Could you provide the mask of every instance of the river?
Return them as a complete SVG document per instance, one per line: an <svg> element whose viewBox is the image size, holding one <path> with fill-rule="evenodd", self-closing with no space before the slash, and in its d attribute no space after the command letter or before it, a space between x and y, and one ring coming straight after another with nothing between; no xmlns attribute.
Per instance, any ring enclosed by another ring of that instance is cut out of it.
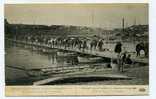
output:
<svg viewBox="0 0 156 99"><path fill-rule="evenodd" d="M26 69L36 69L43 68L60 67L67 67L67 66L71 67L76 66L83 65L85 64L80 64L78 60L78 57L76 53L66 52L61 51L57 49L55 49L39 48L32 46L24 45L6 41L5 52L5 71L6 83L7 85L18 84L24 84L23 82L25 82L25 84L28 84L24 81L26 81L30 83L31 81L30 77L27 74L25 70ZM21 78L22 80L22 83L18 83L21 82ZM95 62L94 64L96 64ZM97 64L99 64L98 62Z"/></svg>

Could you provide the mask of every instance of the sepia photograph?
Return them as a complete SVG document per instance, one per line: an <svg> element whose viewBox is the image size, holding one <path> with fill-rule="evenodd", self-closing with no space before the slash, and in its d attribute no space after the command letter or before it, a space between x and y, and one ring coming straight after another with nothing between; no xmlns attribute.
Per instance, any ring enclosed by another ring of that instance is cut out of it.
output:
<svg viewBox="0 0 156 99"><path fill-rule="evenodd" d="M5 86L51 86L74 85L78 86L85 85L89 86L106 85L112 86L116 85L120 86L137 85L149 86L149 36L148 7L148 3L116 3L104 4L106 3L96 4L91 4L5 4L4 13L4 24L5 34L4 38L5 44ZM138 90L145 93L146 89L142 88Z"/></svg>

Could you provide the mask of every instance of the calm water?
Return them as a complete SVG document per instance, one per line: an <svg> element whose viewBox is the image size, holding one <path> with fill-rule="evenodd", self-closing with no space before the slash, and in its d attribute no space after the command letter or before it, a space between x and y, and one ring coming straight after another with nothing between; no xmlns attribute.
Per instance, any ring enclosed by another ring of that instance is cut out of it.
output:
<svg viewBox="0 0 156 99"><path fill-rule="evenodd" d="M41 68L54 67L59 66L74 65L72 62L75 58L73 58L74 56L71 57L63 55L57 55L58 51L55 49L50 49L50 53L48 53L38 50L32 50L31 48L27 49L29 48L23 48L15 46L8 48L6 50L5 60L6 58L6 65L13 66L17 66L17 67L19 66L23 68L30 69ZM62 51L61 53L63 53Z"/></svg>
<svg viewBox="0 0 156 99"><path fill-rule="evenodd" d="M23 78L28 77L28 76L24 70L21 69L30 69L47 68L51 67L66 66L75 66L79 63L78 62L76 54L72 55L67 55L67 53L61 52L56 49L42 49L30 46L26 46L19 44L12 43L10 42L6 42L5 57L5 62L6 68L5 66L6 81L10 81Z"/></svg>

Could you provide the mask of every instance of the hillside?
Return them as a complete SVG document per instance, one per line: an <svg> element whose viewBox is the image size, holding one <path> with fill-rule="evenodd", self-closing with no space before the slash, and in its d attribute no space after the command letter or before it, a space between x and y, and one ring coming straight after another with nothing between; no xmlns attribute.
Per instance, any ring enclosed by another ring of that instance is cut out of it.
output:
<svg viewBox="0 0 156 99"><path fill-rule="evenodd" d="M148 41L148 25L135 25L128 27L127 26L124 30L120 28L111 30L105 30L101 28L96 28L83 26L61 25L53 25L49 26L43 25L39 25L21 24L11 24L6 21L8 20L5 20L5 32L6 36L12 36L10 37L17 35L15 36L30 35L34 35L55 36L91 36L89 37L94 36L105 39L114 40L120 39L130 41L132 40L145 39L143 40L147 39Z"/></svg>

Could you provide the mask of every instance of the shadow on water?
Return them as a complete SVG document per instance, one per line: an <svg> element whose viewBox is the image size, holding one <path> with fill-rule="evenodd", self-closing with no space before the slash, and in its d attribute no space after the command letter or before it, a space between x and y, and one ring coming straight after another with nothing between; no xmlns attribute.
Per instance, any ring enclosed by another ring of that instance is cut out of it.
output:
<svg viewBox="0 0 156 99"><path fill-rule="evenodd" d="M53 81L49 83L43 85L56 85L67 84L71 84L71 83L73 84L76 83L74 84L79 83L92 82L99 81L103 81L116 80L131 80L129 79L125 78L127 79L121 78L116 78L104 77L100 77L96 76L98 77L76 77L64 78L60 80Z"/></svg>
<svg viewBox="0 0 156 99"><path fill-rule="evenodd" d="M115 80L132 80L129 78L130 79L116 78L102 77L71 77L69 78L65 78L58 80L54 81L44 84L45 85L63 85L72 84L73 85L79 83L84 83L84 84L88 82L103 81L107 81L112 80L110 81ZM6 85L11 85L9 86L16 85L20 86L23 85L31 85L34 83L32 82L38 81L30 78L20 78L22 79L18 79L10 81L6 81Z"/></svg>
<svg viewBox="0 0 156 99"><path fill-rule="evenodd" d="M7 79L5 83L5 84L10 86L11 85L32 85L32 82L35 81L31 79L28 77L24 77L26 78L22 78L8 81Z"/></svg>

